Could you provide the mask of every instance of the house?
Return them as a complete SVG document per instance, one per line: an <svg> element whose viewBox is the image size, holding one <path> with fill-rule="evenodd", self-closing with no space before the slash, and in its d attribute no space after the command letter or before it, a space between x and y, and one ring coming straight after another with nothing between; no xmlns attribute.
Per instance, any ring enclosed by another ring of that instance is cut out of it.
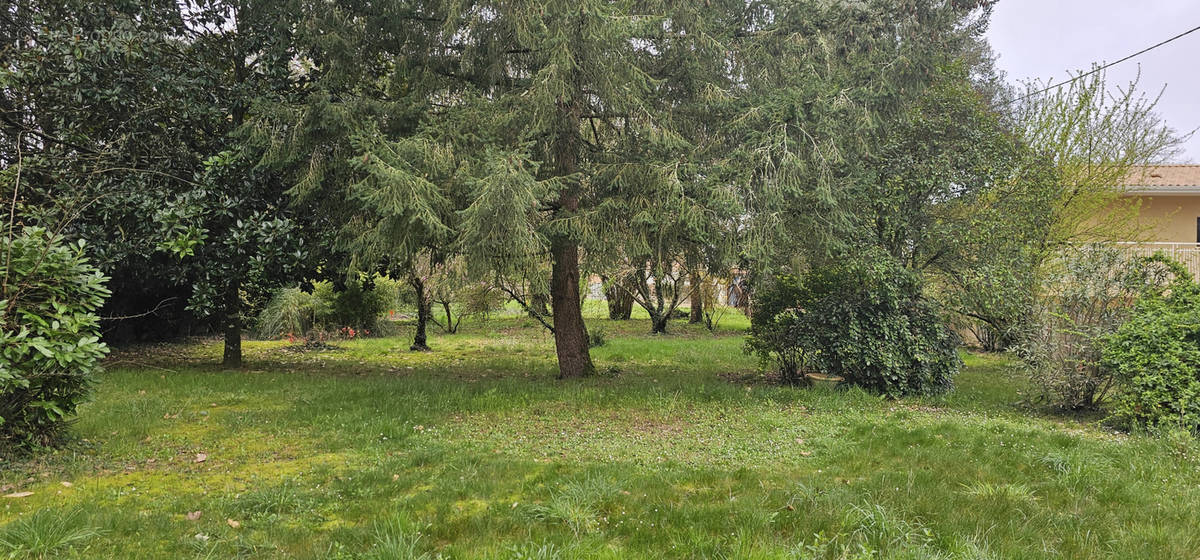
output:
<svg viewBox="0 0 1200 560"><path fill-rule="evenodd" d="M1159 165L1136 168L1129 174L1121 196L1127 199L1136 198L1138 203L1137 226L1124 244L1133 254L1148 255L1160 250L1186 266L1200 280L1200 165Z"/></svg>
<svg viewBox="0 0 1200 560"><path fill-rule="evenodd" d="M1200 165L1162 165L1142 167L1131 172L1123 196L1140 198L1138 222L1145 229L1141 232L1142 240L1151 244L1185 244L1192 248L1200 243Z"/></svg>

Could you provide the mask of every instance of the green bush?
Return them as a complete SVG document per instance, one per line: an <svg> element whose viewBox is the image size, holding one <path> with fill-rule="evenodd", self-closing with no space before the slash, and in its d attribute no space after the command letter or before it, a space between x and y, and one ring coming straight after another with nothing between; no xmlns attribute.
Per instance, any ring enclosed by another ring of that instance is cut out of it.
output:
<svg viewBox="0 0 1200 560"><path fill-rule="evenodd" d="M67 420L88 396L106 348L99 340L99 320L96 313L110 293L105 286L107 278L86 261L83 241L71 244L41 228L27 227L19 235L4 240L0 246L0 277L4 278L0 292L0 407L0 450L35 447L49 444L59 435Z"/></svg>
<svg viewBox="0 0 1200 560"><path fill-rule="evenodd" d="M603 347L607 342L607 333L602 327L596 326L588 330L589 343L589 347Z"/></svg>
<svg viewBox="0 0 1200 560"><path fill-rule="evenodd" d="M1101 358L1104 341L1129 319L1140 296L1157 297L1173 279L1187 276L1187 271L1164 257L1137 258L1113 246L1096 244L1074 246L1056 262L1046 280L1045 293L1035 310L1035 319L1025 336L1026 340L1018 350L1043 403L1054 408L1073 410L1097 409L1109 396L1117 383L1113 370L1105 365Z"/></svg>
<svg viewBox="0 0 1200 560"><path fill-rule="evenodd" d="M347 282L343 290L333 290L334 286L326 283L315 291L321 298L331 302L331 307L328 323L337 327L348 327L358 330L377 330L378 319L391 308L396 300L396 285L390 281L382 281L378 278L365 278L358 281Z"/></svg>
<svg viewBox="0 0 1200 560"><path fill-rule="evenodd" d="M375 277L347 283L340 291L333 283L326 281L315 282L311 293L295 288L288 288L277 291L257 318L257 331L260 336L268 338L288 337L311 338L319 334L346 328L352 329L356 332L376 332L379 318L396 304L398 286L396 282L386 277Z"/></svg>
<svg viewBox="0 0 1200 560"><path fill-rule="evenodd" d="M958 340L944 325L933 307L922 298L920 282L916 275L892 264L888 258L854 261L815 270L801 278L786 276L779 277L758 293L747 343L748 350L777 363L784 380L797 381L802 371L812 370L844 377L847 382L890 396L937 393L949 390L961 364L956 351Z"/></svg>
<svg viewBox="0 0 1200 560"><path fill-rule="evenodd" d="M1149 293L1139 299L1131 317L1115 333L1103 339L1102 362L1121 386L1112 406L1112 417L1126 426L1138 426L1160 429L1182 428L1194 432L1200 431L1200 289L1186 276L1181 275L1167 292Z"/></svg>

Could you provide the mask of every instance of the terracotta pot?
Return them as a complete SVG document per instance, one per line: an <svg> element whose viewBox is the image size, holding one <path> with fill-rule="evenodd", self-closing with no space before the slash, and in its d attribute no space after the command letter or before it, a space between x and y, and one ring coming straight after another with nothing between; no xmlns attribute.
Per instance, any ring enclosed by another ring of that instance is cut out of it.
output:
<svg viewBox="0 0 1200 560"><path fill-rule="evenodd" d="M844 378L840 376L818 373L807 373L805 376L813 387L823 389L836 389L844 380Z"/></svg>

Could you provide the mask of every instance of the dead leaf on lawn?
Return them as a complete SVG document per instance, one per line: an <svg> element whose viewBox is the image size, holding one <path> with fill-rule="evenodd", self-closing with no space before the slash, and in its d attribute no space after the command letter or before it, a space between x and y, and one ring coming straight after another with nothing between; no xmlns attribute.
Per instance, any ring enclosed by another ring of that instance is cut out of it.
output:
<svg viewBox="0 0 1200 560"><path fill-rule="evenodd" d="M241 524L241 523L233 519L227 519L227 523L231 528L236 529L240 528Z"/></svg>
<svg viewBox="0 0 1200 560"><path fill-rule="evenodd" d="M22 498L27 497L33 495L33 492L26 491L24 492L18 492L4 495L5 498Z"/></svg>
<svg viewBox="0 0 1200 560"><path fill-rule="evenodd" d="M186 513L186 518L190 521L196 521L200 519L202 515L202 511L199 510L195 511Z"/></svg>
<svg viewBox="0 0 1200 560"><path fill-rule="evenodd" d="M73 487L73 483L72 483L68 481L63 481L62 480L61 485L68 488Z"/></svg>
<svg viewBox="0 0 1200 560"><path fill-rule="evenodd" d="M196 453L194 462L197 463L201 463L206 461L208 456L204 453Z"/></svg>

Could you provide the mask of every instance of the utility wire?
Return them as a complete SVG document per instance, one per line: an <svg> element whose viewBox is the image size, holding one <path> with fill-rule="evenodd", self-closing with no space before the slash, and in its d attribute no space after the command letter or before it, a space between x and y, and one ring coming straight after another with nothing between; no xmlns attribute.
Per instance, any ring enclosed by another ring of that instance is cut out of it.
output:
<svg viewBox="0 0 1200 560"><path fill-rule="evenodd" d="M1190 34L1200 29L1199 25L1186 31L1146 48L1115 61L1095 68L1085 73L1082 73L1068 80L1053 84L1042 89L1028 93L1009 102L1014 103L1071 83L1143 54Z"/></svg>

